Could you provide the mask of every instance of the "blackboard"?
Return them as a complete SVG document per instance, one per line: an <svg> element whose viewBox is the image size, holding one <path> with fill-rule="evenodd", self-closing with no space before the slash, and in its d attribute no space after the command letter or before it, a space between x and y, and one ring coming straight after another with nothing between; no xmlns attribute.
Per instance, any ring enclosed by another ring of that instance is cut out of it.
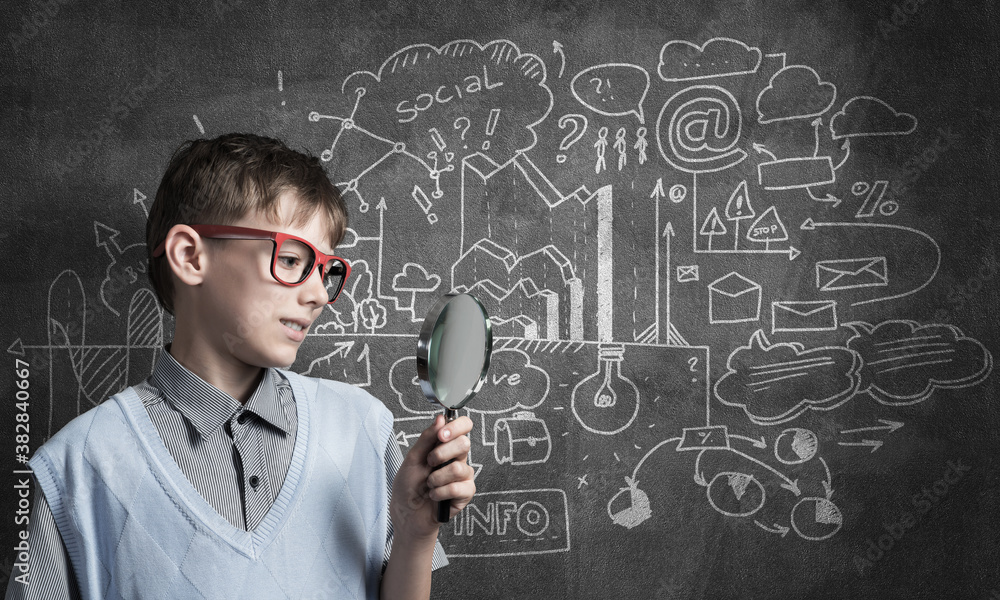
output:
<svg viewBox="0 0 1000 600"><path fill-rule="evenodd" d="M156 305L145 275L145 215L170 154L183 140L241 130L275 136L321 157L349 204L352 230L338 252L353 263L352 281L304 343L294 369L363 386L392 408L403 451L432 416L413 379L415 339L423 313L446 291L472 291L494 316L495 352L489 381L469 411L476 424L471 456L478 470L478 498L439 536L452 564L434 575L434 598L1000 598L998 503L998 307L997 12L993 3L901 0L864 3L511 1L290 3L249 2L93 3L47 0L4 3L2 192L4 399L0 505L4 577L17 570L23 467L18 461L74 416L148 374L157 349L170 339L172 323Z"/></svg>

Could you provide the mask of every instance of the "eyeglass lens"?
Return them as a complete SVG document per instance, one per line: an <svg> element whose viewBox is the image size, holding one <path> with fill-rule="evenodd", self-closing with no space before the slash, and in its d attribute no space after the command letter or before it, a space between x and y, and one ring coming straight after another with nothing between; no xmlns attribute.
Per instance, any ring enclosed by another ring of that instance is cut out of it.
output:
<svg viewBox="0 0 1000 600"><path fill-rule="evenodd" d="M300 283L308 277L315 264L315 255L310 247L296 240L286 238L277 249L274 261L274 274L281 282L292 285ZM331 259L324 272L324 284L328 291L329 301L333 301L339 292L344 280L345 270L343 263Z"/></svg>

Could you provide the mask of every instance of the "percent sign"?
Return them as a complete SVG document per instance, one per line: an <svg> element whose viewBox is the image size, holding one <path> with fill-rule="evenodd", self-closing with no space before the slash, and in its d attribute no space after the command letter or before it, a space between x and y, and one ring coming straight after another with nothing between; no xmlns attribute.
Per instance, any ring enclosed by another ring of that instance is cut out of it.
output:
<svg viewBox="0 0 1000 600"><path fill-rule="evenodd" d="M856 218L868 218L873 217L876 209L884 216L891 216L897 212L900 208L899 203L892 199L887 200L883 202L882 199L888 189L888 180L879 180L871 184L860 181L853 184L851 190L854 195L858 197L866 195L864 202L856 214Z"/></svg>

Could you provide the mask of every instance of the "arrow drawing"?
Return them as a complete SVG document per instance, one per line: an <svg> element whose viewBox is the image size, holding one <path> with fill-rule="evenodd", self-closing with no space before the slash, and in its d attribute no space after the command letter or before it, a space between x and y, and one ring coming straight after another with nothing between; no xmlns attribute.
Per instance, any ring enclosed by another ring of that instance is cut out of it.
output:
<svg viewBox="0 0 1000 600"><path fill-rule="evenodd" d="M780 525L775 523L773 529L765 525L759 521L755 519L754 523L758 526L764 530L769 532L778 534L783 538L789 532L790 528L785 526Z"/></svg>
<svg viewBox="0 0 1000 600"><path fill-rule="evenodd" d="M561 78L563 74L566 64L566 58L564 53L562 44L554 39L553 44L553 52L561 56L561 67L559 71L558 77Z"/></svg>
<svg viewBox="0 0 1000 600"><path fill-rule="evenodd" d="M840 434L846 434L867 431L875 431L884 430L891 433L902 427L905 423L888 420L878 419L878 421L882 425L863 427L841 431Z"/></svg>
<svg viewBox="0 0 1000 600"><path fill-rule="evenodd" d="M776 161L778 160L776 156L771 152L762 144L754 143L751 147L760 154L765 154L771 158L771 160Z"/></svg>
<svg viewBox="0 0 1000 600"><path fill-rule="evenodd" d="M883 442L879 440L864 440L860 442L838 442L838 445L845 446L850 446L871 447L871 453L873 453L883 445Z"/></svg>
<svg viewBox="0 0 1000 600"><path fill-rule="evenodd" d="M846 151L846 153L842 160L835 166L833 170L835 171L842 167L846 162L850 154L850 137L841 145L841 149Z"/></svg>
<svg viewBox="0 0 1000 600"><path fill-rule="evenodd" d="M820 456L819 459L823 465L826 473L826 479L822 483L825 491L826 499L830 499L833 493L832 482L832 476L829 468L825 460Z"/></svg>
<svg viewBox="0 0 1000 600"><path fill-rule="evenodd" d="M736 438L745 440L749 442L754 446L761 449L766 448L767 446L764 436L762 436L758 439L751 438L749 437L736 434L728 434L728 437L732 438Z"/></svg>
<svg viewBox="0 0 1000 600"><path fill-rule="evenodd" d="M821 198L815 195L811 187L807 188L807 190L811 199L815 201L828 203L832 203L833 207L837 207L843 201L837 197L827 193L825 197Z"/></svg>

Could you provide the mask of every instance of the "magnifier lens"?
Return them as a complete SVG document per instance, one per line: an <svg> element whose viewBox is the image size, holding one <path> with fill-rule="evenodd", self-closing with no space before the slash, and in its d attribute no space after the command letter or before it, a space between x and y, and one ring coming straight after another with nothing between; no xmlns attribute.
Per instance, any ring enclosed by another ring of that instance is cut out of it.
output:
<svg viewBox="0 0 1000 600"><path fill-rule="evenodd" d="M484 325L484 313L476 300L466 295L458 295L451 299L441 312L433 331L428 359L429 378L438 400L445 408L458 409L477 390L487 359L487 331Z"/></svg>

